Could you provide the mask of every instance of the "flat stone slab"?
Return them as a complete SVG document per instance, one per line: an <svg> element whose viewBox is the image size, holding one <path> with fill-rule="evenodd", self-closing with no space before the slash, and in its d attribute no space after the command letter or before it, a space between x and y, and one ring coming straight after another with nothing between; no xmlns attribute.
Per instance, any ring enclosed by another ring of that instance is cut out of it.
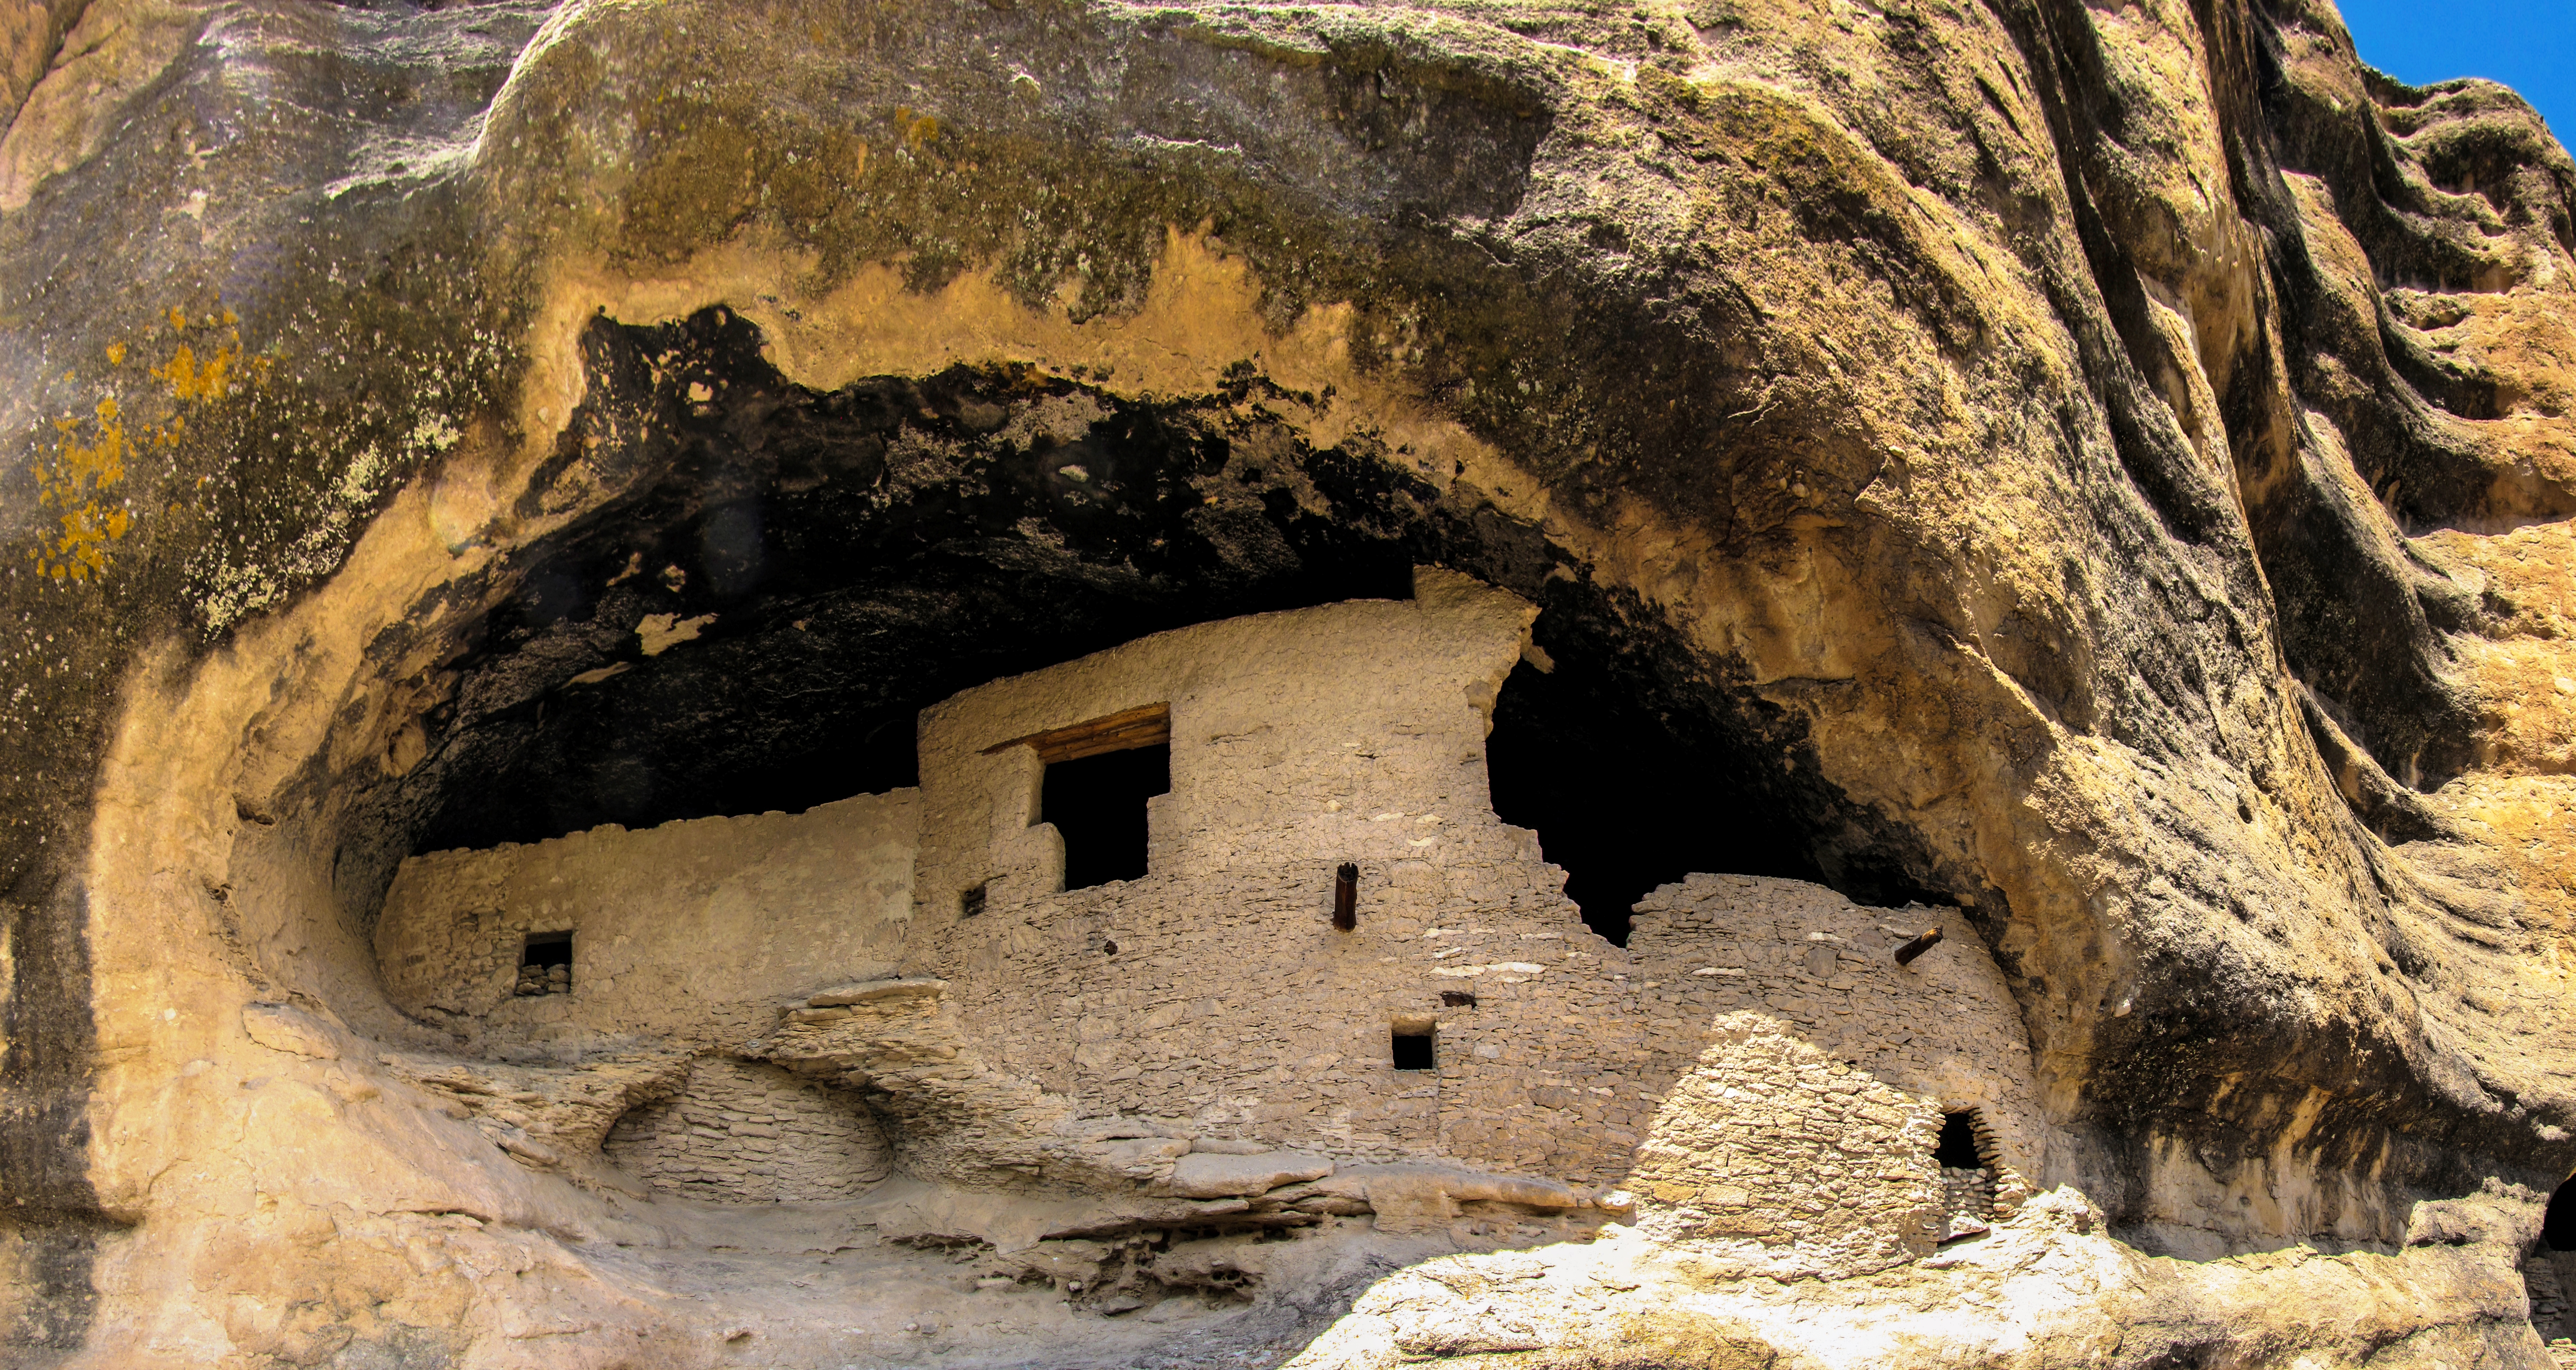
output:
<svg viewBox="0 0 2576 1370"><path fill-rule="evenodd" d="M1582 1200L1568 1185L1552 1179L1494 1174L1463 1167L1416 1163L1346 1167L1317 1188L1329 1196L1364 1201L1376 1213L1378 1229L1392 1232L1425 1231L1444 1225L1457 1214L1456 1204L1473 1201L1506 1202L1533 1208L1571 1209Z"/></svg>
<svg viewBox="0 0 2576 1370"><path fill-rule="evenodd" d="M897 997L933 997L944 994L949 983L943 979L924 977L909 977L859 982L836 987L811 995L806 1002L810 1008L840 1007Z"/></svg>
<svg viewBox="0 0 2576 1370"><path fill-rule="evenodd" d="M1286 1184L1319 1179L1332 1174L1335 1165L1330 1159L1312 1154L1276 1151L1245 1155L1193 1152L1178 1159L1168 1186L1174 1195L1191 1198L1247 1197L1259 1195Z"/></svg>

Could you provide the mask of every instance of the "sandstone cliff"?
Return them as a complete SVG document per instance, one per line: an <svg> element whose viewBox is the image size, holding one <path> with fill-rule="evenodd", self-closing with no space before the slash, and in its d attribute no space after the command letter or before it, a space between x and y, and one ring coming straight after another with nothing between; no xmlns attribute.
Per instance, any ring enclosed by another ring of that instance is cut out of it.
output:
<svg viewBox="0 0 2576 1370"><path fill-rule="evenodd" d="M1867 905L1948 905L2003 972L2072 1198L2032 1220L2073 1321L2020 1331L2029 1363L2159 1363L2232 1342L2264 1361L2542 1364L2514 1268L2576 1156L2576 1059L2555 1031L2575 970L2576 432L2570 426L2576 164L2513 93L2479 81L2412 90L2364 67L2327 0L1324 5L507 3L432 7L92 0L8 19L0 281L7 302L0 588L3 1344L32 1364L696 1364L730 1355L727 1328L602 1292L582 1244L645 1239L527 1176L424 1093L358 1120L378 1057L446 1042L386 998L371 942L387 886L413 853L809 805L906 784L913 714L967 687L1194 622L1401 592L1414 565L1445 567L1520 596L1556 714L1656 729L1722 870L1820 881ZM1794 1319L1655 1323L1656 1290L1713 1277L1621 1228L1580 1255L1606 1318L1654 1322L1623 1342L1510 1314L1509 1273L1404 1274L1307 1354L1329 1363L1535 1350L1576 1363L1796 1363ZM1970 1317L1884 1333L1926 1362L2004 1353ZM1358 1298L1359 1267L1321 1272L1287 1342ZM1915 1296L1829 1285L1858 1325ZM283 1050L315 1084L293 1096L248 1085ZM243 1026L260 1005L302 1014L290 1051Z"/></svg>

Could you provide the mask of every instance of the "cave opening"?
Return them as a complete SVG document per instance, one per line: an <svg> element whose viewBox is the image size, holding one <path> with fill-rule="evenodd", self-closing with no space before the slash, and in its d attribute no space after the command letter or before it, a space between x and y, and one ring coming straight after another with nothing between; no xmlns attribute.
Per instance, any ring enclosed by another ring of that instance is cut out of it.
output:
<svg viewBox="0 0 2576 1370"><path fill-rule="evenodd" d="M1615 945L1627 945L1633 905L1655 888L1697 872L1825 879L1810 853L1810 837L1777 790L1783 748L1711 707L1705 670L1647 634L1623 635L1617 612L1568 612L1552 603L1533 628L1533 648L1511 672L1497 698L1486 752L1493 808L1504 821L1537 831L1544 857L1567 871L1566 889L1590 929Z"/></svg>
<svg viewBox="0 0 2576 1370"><path fill-rule="evenodd" d="M1064 889L1070 890L1141 878L1148 873L1149 827L1148 800L1170 791L1169 768L1170 748L1168 742L1098 753L1045 764L1039 817L1056 827L1064 846Z"/></svg>
<svg viewBox="0 0 2576 1370"><path fill-rule="evenodd" d="M1797 729L1630 592L1604 587L1535 526L1445 504L1441 489L1375 448L1318 449L1238 395L1138 401L1027 368L957 368L929 377L871 377L828 392L789 383L762 357L759 331L727 309L641 327L595 319L582 338L589 385L560 450L563 480L625 491L516 557L471 630L402 688L421 698L422 757L363 795L342 832L337 881L368 924L398 863L415 852L539 841L612 823L635 829L704 816L789 811L917 784L916 714L958 691L1185 625L1356 599L1410 599L1415 566L1449 566L1539 605L1532 651L1500 689L1487 756L1495 810L1535 831L1590 926L1624 944L1630 904L1656 885L1698 870L1820 879L1865 898L1872 857L1824 781L1794 764ZM1144 798L1169 788L1168 751L1083 766L1040 749L1047 773L1038 808L1067 835L1069 889L1143 873ZM1066 792L1094 782L1120 797L1095 806ZM387 639L387 659L426 647Z"/></svg>

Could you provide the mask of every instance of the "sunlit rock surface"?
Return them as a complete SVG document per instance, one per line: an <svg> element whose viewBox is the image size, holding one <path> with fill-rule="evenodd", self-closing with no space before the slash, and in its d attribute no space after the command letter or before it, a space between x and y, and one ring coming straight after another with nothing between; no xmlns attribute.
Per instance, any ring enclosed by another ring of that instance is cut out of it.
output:
<svg viewBox="0 0 2576 1370"><path fill-rule="evenodd" d="M2324 0L1569 6L120 3L53 0L0 15L0 441L0 969L0 1360L33 1366L1335 1365L2545 1364L2568 1309L2542 1206L2569 1171L2576 458L2568 367L2576 166L2518 97L2484 82L2410 90L2364 68Z"/></svg>

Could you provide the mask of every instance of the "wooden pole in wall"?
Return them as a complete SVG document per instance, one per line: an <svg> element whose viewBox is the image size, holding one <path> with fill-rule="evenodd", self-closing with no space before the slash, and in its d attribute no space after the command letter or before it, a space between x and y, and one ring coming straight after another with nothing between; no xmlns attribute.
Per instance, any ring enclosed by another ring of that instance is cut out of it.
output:
<svg viewBox="0 0 2576 1370"><path fill-rule="evenodd" d="M1900 966L1906 965L1942 941L1942 929L1936 926L1897 948L1893 956Z"/></svg>
<svg viewBox="0 0 2576 1370"><path fill-rule="evenodd" d="M1336 872L1334 890L1333 925L1337 930L1350 931L1356 928L1356 889L1358 870L1356 864L1347 862L1339 865Z"/></svg>

